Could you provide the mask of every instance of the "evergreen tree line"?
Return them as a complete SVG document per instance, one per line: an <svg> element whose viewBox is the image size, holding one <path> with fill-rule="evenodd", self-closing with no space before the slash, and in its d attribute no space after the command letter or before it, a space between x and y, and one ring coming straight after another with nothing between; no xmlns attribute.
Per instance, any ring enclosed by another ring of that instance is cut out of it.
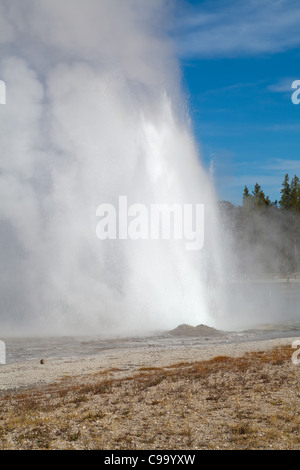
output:
<svg viewBox="0 0 300 470"><path fill-rule="evenodd" d="M243 195L243 204L239 207L225 201L221 203L224 224L223 228L229 233L233 246L234 259L232 261L238 269L239 275L248 278L255 278L263 276L272 277L276 276L285 277L299 277L295 274L300 272L300 180L296 175L291 179L287 173L284 178L280 192L281 196L280 200L272 202L257 182L252 191L245 185Z"/></svg>
<svg viewBox="0 0 300 470"><path fill-rule="evenodd" d="M253 190L251 195L247 186L245 186L243 196L243 205L251 204L255 207L268 207L273 206L278 207L278 206L282 209L290 210L300 212L300 181L297 175L294 175L290 183L290 178L288 174L286 174L284 179L280 193L281 193L281 198L278 205L278 200L271 202L269 196L265 196L265 194L260 185L256 183Z"/></svg>

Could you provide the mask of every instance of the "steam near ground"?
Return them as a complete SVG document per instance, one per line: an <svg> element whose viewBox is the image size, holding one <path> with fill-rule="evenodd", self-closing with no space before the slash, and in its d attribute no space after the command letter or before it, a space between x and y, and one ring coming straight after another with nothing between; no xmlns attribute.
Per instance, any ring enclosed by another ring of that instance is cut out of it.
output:
<svg viewBox="0 0 300 470"><path fill-rule="evenodd" d="M7 104L0 109L0 244L1 248L0 327L5 334L39 333L56 334L94 333L106 335L113 333L130 333L176 327L179 323L204 324L229 328L242 318L247 321L256 316L254 299L239 304L240 292L230 291L224 282L235 265L227 243L228 234L220 227L211 175L205 171L194 139L174 45L167 35L166 26L173 18L169 2L140 0L25 0L0 0L0 78L7 84ZM103 203L118 205L119 195L127 195L129 204L205 204L205 242L203 250L187 251L181 241L119 240L99 240L96 235L96 208Z"/></svg>

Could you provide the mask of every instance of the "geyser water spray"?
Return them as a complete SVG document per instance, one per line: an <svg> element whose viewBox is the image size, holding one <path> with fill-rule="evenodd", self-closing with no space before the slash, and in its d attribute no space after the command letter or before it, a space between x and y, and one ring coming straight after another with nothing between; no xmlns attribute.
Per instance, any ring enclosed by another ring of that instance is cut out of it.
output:
<svg viewBox="0 0 300 470"><path fill-rule="evenodd" d="M210 177L201 165L180 83L180 73L172 45L164 31L163 20L170 14L164 2L100 0L29 0L25 2L0 0L2 53L0 61L0 76L6 84L7 103L0 108L0 136L1 170L0 176L1 306L0 319L2 334L40 333L49 334L128 334L176 327L180 323L213 325L216 306L215 289L222 265L215 197ZM184 239L98 239L96 232L98 207L104 204L116 206L121 195L126 196L129 205L199 205L204 207L203 233L204 243L200 250L186 250Z"/></svg>

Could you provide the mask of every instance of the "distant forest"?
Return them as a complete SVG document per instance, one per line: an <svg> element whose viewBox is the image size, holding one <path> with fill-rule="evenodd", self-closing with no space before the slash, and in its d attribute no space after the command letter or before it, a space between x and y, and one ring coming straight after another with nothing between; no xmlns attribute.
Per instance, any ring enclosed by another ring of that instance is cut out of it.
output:
<svg viewBox="0 0 300 470"><path fill-rule="evenodd" d="M280 200L272 202L257 182L251 192L246 185L243 194L243 202L241 206L235 206L229 202L225 201L220 202L223 225L231 241L235 257L232 261L238 268L239 275L247 278L263 276L274 277L278 276L290 278L298 276L295 274L300 272L300 180L296 175L291 179L287 173L284 178L280 192L281 196Z"/></svg>

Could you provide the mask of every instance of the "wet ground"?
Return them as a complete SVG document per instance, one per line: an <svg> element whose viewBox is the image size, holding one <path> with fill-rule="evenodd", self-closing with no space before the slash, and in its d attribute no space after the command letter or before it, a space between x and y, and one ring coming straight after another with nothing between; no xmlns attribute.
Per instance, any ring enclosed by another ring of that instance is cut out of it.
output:
<svg viewBox="0 0 300 470"><path fill-rule="evenodd" d="M168 348L177 347L187 348L191 346L195 346L207 344L227 344L270 339L294 337L300 336L300 321L283 325L261 325L250 330L246 330L237 332L233 331L222 331L220 335L184 335L179 332L175 335L170 332L162 332L150 335L122 338L123 337L106 339L95 336L73 336L51 337L37 337L3 338L6 348L6 364L10 364L35 359L59 358L58 359L82 357L97 355L106 350L117 350L145 346L149 347L154 346L159 346Z"/></svg>

